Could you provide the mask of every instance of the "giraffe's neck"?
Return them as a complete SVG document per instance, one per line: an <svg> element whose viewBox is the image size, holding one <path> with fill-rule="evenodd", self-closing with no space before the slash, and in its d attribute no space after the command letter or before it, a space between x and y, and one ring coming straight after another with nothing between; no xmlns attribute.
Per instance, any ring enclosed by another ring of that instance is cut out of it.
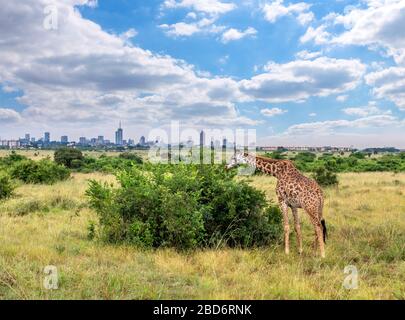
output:
<svg viewBox="0 0 405 320"><path fill-rule="evenodd" d="M281 178L284 171L281 165L281 161L280 160L268 159L263 159L252 155L248 155L246 158L249 165L253 166L258 170L266 174L271 175L279 179Z"/></svg>

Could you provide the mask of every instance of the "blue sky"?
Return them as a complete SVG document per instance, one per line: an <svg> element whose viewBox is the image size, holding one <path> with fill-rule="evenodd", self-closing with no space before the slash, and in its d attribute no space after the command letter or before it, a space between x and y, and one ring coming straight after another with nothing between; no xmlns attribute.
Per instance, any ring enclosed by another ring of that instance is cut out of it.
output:
<svg viewBox="0 0 405 320"><path fill-rule="evenodd" d="M17 4L4 4L0 17L0 125L0 138L22 137L26 131L37 137L50 130L55 138L66 133L73 139L101 135L111 138L118 121L123 121L126 136L135 139L156 127L167 127L171 120L178 120L185 128L256 128L259 143L267 145L291 145L394 146L405 148L405 2L397 0L318 1L200 0L155 0L151 1L107 0L75 0L45 1L26 0Z"/></svg>

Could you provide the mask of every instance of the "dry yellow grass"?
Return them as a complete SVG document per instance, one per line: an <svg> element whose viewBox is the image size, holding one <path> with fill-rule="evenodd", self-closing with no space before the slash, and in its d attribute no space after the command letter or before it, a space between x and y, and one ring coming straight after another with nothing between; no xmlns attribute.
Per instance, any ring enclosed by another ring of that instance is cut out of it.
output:
<svg viewBox="0 0 405 320"><path fill-rule="evenodd" d="M0 203L0 299L177 299L181 298L206 299L405 299L405 174L379 173L340 174L340 188L326 190L325 217L329 228L330 236L326 246L327 257L323 261L312 251L313 231L303 211L304 254L300 257L294 249L289 257L284 255L282 246L247 250L235 249L203 250L187 253L180 253L167 249L144 251L132 247L106 245L87 239L87 228L89 220L96 220L95 213L83 206L87 201L84 195L89 177L113 182L113 177L99 174L75 174L73 179L50 186L20 185L14 198ZM48 265L56 265L59 273L59 290L45 290L42 284L45 275L42 270ZM355 265L359 271L359 286L357 290L346 290L341 285L346 276L342 271L346 265ZM275 199L275 179L265 176L257 176L250 179L253 185L265 191L269 199ZM296 244L292 234L292 250Z"/></svg>

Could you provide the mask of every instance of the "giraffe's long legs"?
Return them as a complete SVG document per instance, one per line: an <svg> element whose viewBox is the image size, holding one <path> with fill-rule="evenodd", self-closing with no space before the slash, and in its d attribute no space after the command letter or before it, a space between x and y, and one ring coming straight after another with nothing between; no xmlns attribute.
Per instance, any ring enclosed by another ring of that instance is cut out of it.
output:
<svg viewBox="0 0 405 320"><path fill-rule="evenodd" d="M324 245L323 232L321 224L319 220L318 220L315 225L315 230L319 246L322 259L323 258L325 258L325 252Z"/></svg>
<svg viewBox="0 0 405 320"><path fill-rule="evenodd" d="M317 210L311 208L307 208L306 210L314 227L315 231L315 235L314 248L315 250L317 246L319 246L321 257L324 258L325 256L325 252L323 235L323 231L320 219L320 215L319 215Z"/></svg>
<svg viewBox="0 0 405 320"><path fill-rule="evenodd" d="M297 208L292 208L292 210L294 221L295 230L297 238L297 240L298 250L300 254L303 252L302 241L302 236L300 222Z"/></svg>
<svg viewBox="0 0 405 320"><path fill-rule="evenodd" d="M285 253L288 254L289 254L289 234L290 230L289 227L288 212L288 208L287 204L282 202L280 205L283 216L284 233L284 237Z"/></svg>

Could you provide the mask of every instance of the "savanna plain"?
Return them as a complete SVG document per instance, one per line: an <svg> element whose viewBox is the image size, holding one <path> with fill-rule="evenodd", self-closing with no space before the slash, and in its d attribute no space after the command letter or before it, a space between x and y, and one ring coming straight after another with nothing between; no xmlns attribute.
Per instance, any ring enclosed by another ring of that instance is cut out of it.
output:
<svg viewBox="0 0 405 320"><path fill-rule="evenodd" d="M328 227L329 237L326 244L326 259L321 259L312 247L314 235L308 218L303 210L299 212L303 224L304 254L298 255L293 227L291 234L291 252L289 256L285 256L282 243L262 248L245 249L235 248L201 249L189 251L179 251L172 249L141 249L126 245L112 245L89 239L89 221L97 221L97 215L87 204L86 190L90 179L115 183L114 175L99 173L74 173L70 179L50 185L19 184L13 197L0 202L0 299L405 299L405 173L372 172L366 173L339 173L339 187L324 188L325 196L324 214ZM275 187L276 180L270 176L259 175L244 178L253 186L265 192L269 201L276 202ZM44 289L43 282L45 277L44 268L49 265L56 266L58 271L58 290ZM358 269L358 288L349 290L342 286L345 278L344 268L351 265Z"/></svg>

